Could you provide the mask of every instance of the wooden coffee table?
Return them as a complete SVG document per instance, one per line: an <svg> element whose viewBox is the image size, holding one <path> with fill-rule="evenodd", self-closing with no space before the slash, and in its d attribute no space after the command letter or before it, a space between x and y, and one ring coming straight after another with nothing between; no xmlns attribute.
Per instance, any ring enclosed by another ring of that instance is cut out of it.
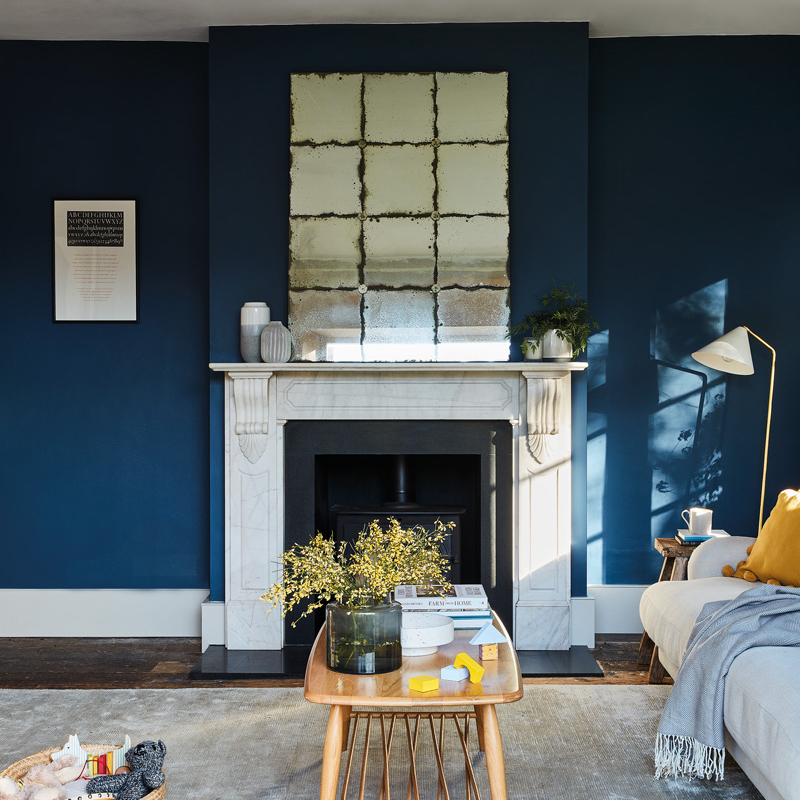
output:
<svg viewBox="0 0 800 800"><path fill-rule="evenodd" d="M445 720L454 720L464 755L467 786L480 798L468 754L469 720L475 719L480 749L485 753L490 792L493 800L507 800L503 751L495 705L519 700L524 695L519 664L514 648L508 643L500 645L498 661L479 661L477 646L468 645L475 630L456 630L454 641L439 648L437 654L403 658L401 669L386 674L370 676L344 674L327 669L325 631L323 626L310 653L305 679L305 698L311 702L329 705L330 710L323 752L320 800L335 800L342 753L350 747L342 794L347 792L356 733L360 721L365 720L367 748L372 720L378 720L382 734L384 784L380 793L388 798L389 760L394 732L399 722L400 736L407 738L410 758L408 797L419 798L415 759L417 738L426 721L436 743L434 720L439 723L439 738L434 750L441 789L445 798L449 797L443 772L441 739ZM486 669L480 683L440 681L438 691L422 693L409 690L409 678L420 675L428 675L439 678L441 667L453 664L458 652L465 652ZM353 712L354 707L368 707L379 712ZM352 739L348 745L351 720L355 720ZM510 639L496 616L495 625ZM362 768L362 783L366 770L366 756Z"/></svg>

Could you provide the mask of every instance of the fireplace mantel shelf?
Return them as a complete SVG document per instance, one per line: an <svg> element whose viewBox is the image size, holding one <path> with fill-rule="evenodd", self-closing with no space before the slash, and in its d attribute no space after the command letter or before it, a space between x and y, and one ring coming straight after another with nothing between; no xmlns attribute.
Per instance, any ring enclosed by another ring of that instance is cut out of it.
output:
<svg viewBox="0 0 800 800"><path fill-rule="evenodd" d="M517 373L532 373L575 372L585 370L588 366L588 362L544 362L525 361L521 362L297 362L275 363L248 363L238 362L209 364L210 370L250 377L255 377L282 372L355 372L359 373L386 372L402 373L407 372L442 373L446 372Z"/></svg>

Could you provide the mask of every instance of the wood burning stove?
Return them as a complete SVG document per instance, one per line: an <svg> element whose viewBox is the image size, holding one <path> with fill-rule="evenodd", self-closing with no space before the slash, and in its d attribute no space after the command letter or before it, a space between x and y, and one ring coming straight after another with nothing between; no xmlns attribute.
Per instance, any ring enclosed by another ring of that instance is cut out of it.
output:
<svg viewBox="0 0 800 800"><path fill-rule="evenodd" d="M407 454L396 454L392 457L393 463L392 468L393 488L392 495L387 501L377 505L354 506L334 505L331 509L337 541L353 542L365 527L375 520L385 528L390 517L397 519L404 528L419 526L430 530L438 519L444 524L453 523L450 535L441 550L449 562L449 580L455 583L461 583L461 539L462 519L467 507L444 505L423 505L416 502L416 490L414 478L414 457Z"/></svg>

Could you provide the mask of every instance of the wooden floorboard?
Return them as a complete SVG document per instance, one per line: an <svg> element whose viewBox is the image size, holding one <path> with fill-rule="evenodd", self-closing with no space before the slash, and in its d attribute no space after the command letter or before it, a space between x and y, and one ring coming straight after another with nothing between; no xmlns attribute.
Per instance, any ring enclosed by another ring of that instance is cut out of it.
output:
<svg viewBox="0 0 800 800"><path fill-rule="evenodd" d="M200 638L144 638L140 639L96 638L0 638L0 689L48 689L149 688L302 686L301 680L234 680L200 681L190 679L189 674L202 655ZM596 647L591 651L605 673L603 678L524 678L525 685L548 684L613 684L626 685L647 683L647 671L636 664L639 636L626 634L616 635L603 634L596 637Z"/></svg>

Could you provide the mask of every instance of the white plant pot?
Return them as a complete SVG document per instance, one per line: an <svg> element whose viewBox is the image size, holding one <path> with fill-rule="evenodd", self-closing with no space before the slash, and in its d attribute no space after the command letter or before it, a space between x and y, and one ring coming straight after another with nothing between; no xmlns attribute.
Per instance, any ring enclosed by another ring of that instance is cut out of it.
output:
<svg viewBox="0 0 800 800"><path fill-rule="evenodd" d="M573 349L570 343L560 338L555 330L551 330L544 334L542 345L543 359L552 361L563 362L572 360L573 354Z"/></svg>
<svg viewBox="0 0 800 800"><path fill-rule="evenodd" d="M531 337L525 337L523 341L528 344L527 345L524 350L523 356L525 361L541 361L543 357L542 354L542 344L541 340L536 340Z"/></svg>

